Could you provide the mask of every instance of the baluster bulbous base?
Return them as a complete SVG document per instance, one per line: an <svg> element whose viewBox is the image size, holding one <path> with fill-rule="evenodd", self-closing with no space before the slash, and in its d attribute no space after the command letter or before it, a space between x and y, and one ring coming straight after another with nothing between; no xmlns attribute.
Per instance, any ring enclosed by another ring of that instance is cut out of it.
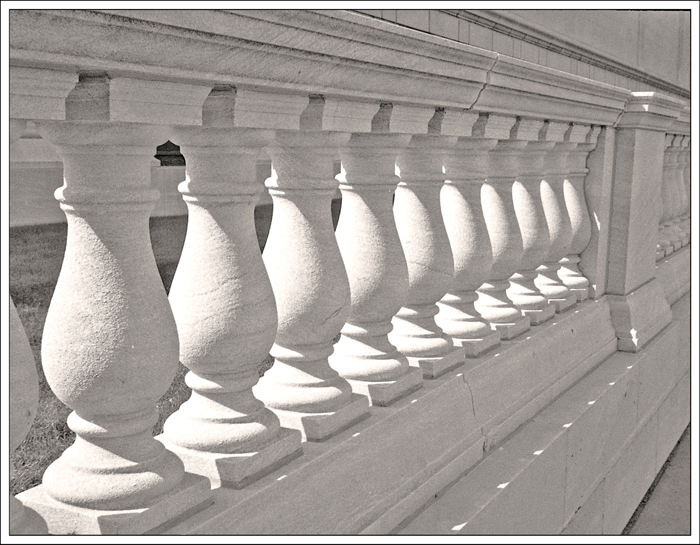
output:
<svg viewBox="0 0 700 545"><path fill-rule="evenodd" d="M9 449L12 454L26 437L31 428L37 412L39 399L39 386L35 360L25 331L13 301L10 297L9 357L10 401L9 435L10 439ZM39 514L24 505L11 494L9 500L10 513L9 520L9 535L44 534L48 533L48 527ZM9 473L13 476L14 468L11 463Z"/></svg>
<svg viewBox="0 0 700 545"><path fill-rule="evenodd" d="M535 283L540 292L547 298L549 302L555 305L557 314L562 312L575 305L577 301L577 297L565 286L559 278L558 273L561 266L559 262L546 262L537 269L538 274Z"/></svg>
<svg viewBox="0 0 700 545"><path fill-rule="evenodd" d="M311 441L320 441L338 433L369 416L367 397L353 393L350 384L328 365L328 357L333 350L332 346L319 345L313 346L293 346L281 347L274 344L271 354L276 358L272 368L266 372L264 378L252 389L255 396L264 402L278 417L283 426L299 429L304 439Z"/></svg>
<svg viewBox="0 0 700 545"><path fill-rule="evenodd" d="M670 222L665 222L660 226L659 230L659 234L657 244L657 253L663 253L663 256L669 255L675 251L673 239L674 235L673 231L672 231Z"/></svg>
<svg viewBox="0 0 700 545"><path fill-rule="evenodd" d="M270 354L276 359L273 367L265 373L263 378L253 389L254 396L259 399L276 414L283 426L298 429L305 440L320 441L338 433L369 416L368 409L368 400L365 396L353 393L351 385L329 366L328 359L334 350L331 341L327 343L300 346L289 343L284 347L274 344Z"/></svg>
<svg viewBox="0 0 700 545"><path fill-rule="evenodd" d="M256 160L261 150L275 135L270 131L225 127L190 127L178 129L177 140L187 161L188 177L178 188L189 208L187 235L169 297L177 325L180 341L180 361L191 370L184 379L193 392L190 399L165 421L164 434L158 439L182 459L187 470L208 477L214 486L222 484L240 488L292 458L301 455L301 434L295 430L282 430L278 417L253 396L252 389L259 379L257 370L273 343L277 326L277 313L273 293L259 250L254 223L254 207L262 188L256 182ZM210 95L223 99L227 94ZM207 104L217 105L216 101L210 100Z"/></svg>
<svg viewBox="0 0 700 545"><path fill-rule="evenodd" d="M561 267L558 272L559 278L569 290L576 295L578 303L584 301L589 297L590 282L581 272L578 265L581 259L579 255L575 254L570 254L560 260Z"/></svg>
<svg viewBox="0 0 700 545"><path fill-rule="evenodd" d="M482 318L473 306L478 297L477 292L469 290L458 294L448 293L437 303L439 311L435 321L443 331L451 337L454 345L464 348L466 357L477 357L500 344L501 335L498 331L493 331L488 323Z"/></svg>
<svg viewBox="0 0 700 545"><path fill-rule="evenodd" d="M410 306L402 307L392 320L394 329L389 336L390 341L401 349L402 353L407 357L411 366L420 367L423 371L424 378L433 379L464 363L465 353L463 348L455 348L451 338L442 331L435 321L435 317L439 310L436 304L416 304Z"/></svg>
<svg viewBox="0 0 700 545"><path fill-rule="evenodd" d="M408 359L388 341L388 333L392 330L391 318L401 307L409 288L407 266L393 216L393 195L399 179L395 174L396 156L400 150L393 146L408 144L410 135L364 134L353 134L349 146L341 151L345 176L339 185L343 196L342 211L335 234L348 276L351 295L351 313L341 332L340 338L328 363L350 383L354 392L368 396L373 405L386 406L422 386L422 372L409 366Z"/></svg>
<svg viewBox="0 0 700 545"><path fill-rule="evenodd" d="M677 217L671 220L672 243L673 245L674 251L680 249L684 245L684 241L686 238L686 234L683 228L682 221L683 221L681 217Z"/></svg>
<svg viewBox="0 0 700 545"><path fill-rule="evenodd" d="M127 422L121 415L119 430L115 430L114 423L92 422L83 419L74 412L69 415L68 424L77 433L76 442L46 469L41 486L29 490L17 496L23 503L41 514L51 534L138 534L146 532L171 519L173 510L178 513L208 506L211 502L209 481L198 475L184 472L183 462L150 435L159 414L154 410L137 413Z"/></svg>
<svg viewBox="0 0 700 545"><path fill-rule="evenodd" d="M275 144L268 148L277 177L265 181L273 200L274 213L263 257L270 279L277 304L279 323L276 339L270 353L275 359L275 363L254 388L253 393L278 415L283 425L299 429L307 440L322 440L348 427L368 415L368 398L352 393L351 385L329 366L328 358L333 352L333 340L349 316L351 308L350 286L333 228L331 213L331 201L339 182L333 178L333 163L338 148L347 145L350 133L277 131Z"/></svg>
<svg viewBox="0 0 700 545"><path fill-rule="evenodd" d="M176 487L184 477L183 464L179 459L151 437L151 429L158 419L158 413L154 409L134 414L130 419L120 418L119 431L115 431L113 422L111 433L105 431L104 423L97 419L93 422L85 420L74 412L69 415L68 424L78 435L75 442L53 463L47 468L42 482L55 500L71 505L99 510L125 510L145 507L156 497ZM95 479L94 475L109 475L109 479ZM125 443L129 444L128 452L122 447Z"/></svg>
<svg viewBox="0 0 700 545"><path fill-rule="evenodd" d="M45 518L51 533L142 533L169 521L172 517L210 501L211 491L208 479L185 473L182 462L152 437L152 427L158 419L155 403L166 391L176 373L179 341L175 322L155 262L149 234L149 217L159 193L150 188L150 162L156 145L165 139L166 129L145 124L92 121L58 121L41 124L42 136L53 142L64 162L64 184L55 194L67 216L68 230L64 261L46 320L42 342L42 357L45 376L56 396L75 411L68 417L68 425L76 434L76 441L45 472L42 486L27 491L21 499Z"/></svg>
<svg viewBox="0 0 700 545"><path fill-rule="evenodd" d="M549 303L546 297L543 296L537 288L534 282L538 272L534 270L528 270L515 272L510 278L510 286L506 292L508 297L523 315L530 318L531 325L539 325L551 319L555 314L556 310L554 305Z"/></svg>
<svg viewBox="0 0 700 545"><path fill-rule="evenodd" d="M423 376L421 371L410 367L408 359L389 342L387 335L392 327L388 321L380 327L376 324L356 324L346 323L341 332L341 339L336 343L334 353L329 359L330 366L350 383L354 392L366 395L371 401L372 405L387 406L398 399L422 387Z"/></svg>
<svg viewBox="0 0 700 545"><path fill-rule="evenodd" d="M186 375L186 384L193 389L191 398L166 420L163 435L157 437L168 449L177 454L184 463L187 471L208 477L214 487L223 484L237 488L242 488L291 460L302 455L300 431L282 428L276 415L255 398L250 388L259 381L255 370L248 378L213 376L209 378L191 372Z"/></svg>
<svg viewBox="0 0 700 545"><path fill-rule="evenodd" d="M530 326L530 318L521 314L519 310L514 307L506 292L510 285L509 280L490 280L481 285L477 291L478 297L475 307L482 317L489 322L492 329L499 332L502 339L509 340L527 331Z"/></svg>

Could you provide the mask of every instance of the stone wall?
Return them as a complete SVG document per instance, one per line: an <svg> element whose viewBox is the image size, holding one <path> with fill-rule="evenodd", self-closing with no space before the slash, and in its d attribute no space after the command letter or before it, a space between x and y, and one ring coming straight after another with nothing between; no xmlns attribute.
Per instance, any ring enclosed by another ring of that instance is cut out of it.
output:
<svg viewBox="0 0 700 545"><path fill-rule="evenodd" d="M655 91L673 94L688 99L690 90L690 11L561 10L356 10L368 15L538 64L636 91Z"/></svg>

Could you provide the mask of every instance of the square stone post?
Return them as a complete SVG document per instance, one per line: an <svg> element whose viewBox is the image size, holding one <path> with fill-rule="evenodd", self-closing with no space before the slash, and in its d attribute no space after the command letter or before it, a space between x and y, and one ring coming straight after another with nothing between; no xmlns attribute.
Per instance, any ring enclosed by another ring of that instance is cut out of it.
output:
<svg viewBox="0 0 700 545"><path fill-rule="evenodd" d="M672 98L654 93L633 93L617 125L609 253L607 291L611 296L612 319L618 338L618 350L637 352L671 321L671 312L662 287L655 279L657 229L661 212L661 193L666 132L680 114L684 104Z"/></svg>

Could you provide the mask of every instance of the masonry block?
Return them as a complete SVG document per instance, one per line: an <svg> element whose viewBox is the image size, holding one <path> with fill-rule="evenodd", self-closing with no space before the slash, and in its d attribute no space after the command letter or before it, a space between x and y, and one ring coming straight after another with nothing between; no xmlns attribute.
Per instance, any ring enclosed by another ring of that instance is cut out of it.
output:
<svg viewBox="0 0 700 545"><path fill-rule="evenodd" d="M538 451L536 442L529 442L531 447L526 453L523 449L518 449L512 454L521 460L525 457L532 457L527 469L505 486L489 505L478 513L461 532L467 534L555 534L563 524L564 516L564 495L566 475L566 441L553 441L538 456L534 453Z"/></svg>
<svg viewBox="0 0 700 545"><path fill-rule="evenodd" d="M639 361L639 391L638 422L644 422L650 414L657 411L660 405L667 396L684 373L684 367L679 357L679 327L677 323L672 323L664 332L648 345L643 356Z"/></svg>
<svg viewBox="0 0 700 545"><path fill-rule="evenodd" d="M686 373L678 383L660 407L658 414L659 426L657 446L656 473L660 470L690 421L690 396L691 390L690 373Z"/></svg>
<svg viewBox="0 0 700 545"><path fill-rule="evenodd" d="M605 303L585 302L579 307L557 317L546 325L533 327L529 333L509 342L502 342L502 346L483 357L467 360L464 377L473 392L475 412L484 429L488 446L501 440L540 410L555 397L614 351L616 342ZM554 388L557 393L549 392L549 388Z"/></svg>
<svg viewBox="0 0 700 545"><path fill-rule="evenodd" d="M455 40L459 40L459 32L458 27L459 19L452 15L441 12L437 10L430 10L429 29L431 33L440 36Z"/></svg>
<svg viewBox="0 0 700 545"><path fill-rule="evenodd" d="M396 22L403 25L428 32L430 29L430 10L397 10L397 18Z"/></svg>
<svg viewBox="0 0 700 545"><path fill-rule="evenodd" d="M600 367L575 387L583 386L587 382L589 386L581 399L576 400L587 408L569 429L567 448L567 472L565 513L567 517L578 510L589 496L592 489L598 485L618 458L624 447L630 440L636 426L637 418L637 401L638 383L636 379L636 368L627 369L627 358L620 358L614 355L606 364Z"/></svg>
<svg viewBox="0 0 700 545"><path fill-rule="evenodd" d="M669 304L674 303L690 290L690 248L686 246L685 248L657 262L656 269L656 277L663 287L666 298Z"/></svg>
<svg viewBox="0 0 700 545"><path fill-rule="evenodd" d="M565 471L565 430L547 423L532 422L525 427L525 433L519 434L501 448L494 450L462 479L456 483L431 505L399 530L400 534L429 534L446 535L469 534L517 534L558 532L563 524L563 499Z"/></svg>
<svg viewBox="0 0 700 545"><path fill-rule="evenodd" d="M660 284L655 278L626 295L609 295L612 320L618 337L618 350L630 352L637 352L666 326L670 323L672 315L663 290Z"/></svg>
<svg viewBox="0 0 700 545"><path fill-rule="evenodd" d="M656 446L658 426L658 418L656 412L640 430L638 434L625 451L605 479L603 534L620 534L656 476Z"/></svg>
<svg viewBox="0 0 700 545"><path fill-rule="evenodd" d="M603 533L603 504L605 484L602 480L583 505L578 508L574 515L561 533L565 535L599 535Z"/></svg>

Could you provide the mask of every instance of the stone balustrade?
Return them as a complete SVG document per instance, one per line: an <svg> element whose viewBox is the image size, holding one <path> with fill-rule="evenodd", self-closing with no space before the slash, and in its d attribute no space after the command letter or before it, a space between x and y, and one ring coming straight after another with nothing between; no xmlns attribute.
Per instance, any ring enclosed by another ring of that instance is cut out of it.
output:
<svg viewBox="0 0 700 545"><path fill-rule="evenodd" d="M41 364L51 389L73 412L67 421L77 439L46 471L41 485L12 498L12 533L38 532L44 519L50 533L385 533L393 529L545 406L616 351L638 352L670 323L670 309L652 263L689 242L689 138L681 129L666 136L684 105L668 97L629 91L343 12L290 12L295 28L279 12L185 12L116 10L36 13L19 10L11 28L10 112L14 135L31 119L63 159L65 184L55 192L69 223L66 255L44 329ZM157 146L168 140L178 144L187 163L187 179L178 186L188 209L187 237L168 298L159 279L148 233L148 216L159 196L150 186L150 162ZM14 335L22 329L13 309L12 350L12 406L12 449L24 438L32 419L13 420L22 403L36 408L33 366ZM275 206L269 238L261 256L256 241L253 210L263 187L256 183L256 162L264 149L275 171L265 184ZM178 360L186 366L191 398L166 420L162 436L152 437L156 402L172 382ZM113 24L121 34L101 49L88 39ZM658 251L648 218L663 200ZM334 233L330 201L339 186L343 208ZM259 380L256 370L269 351L276 362ZM340 157L344 173L335 179L332 164ZM345 49L348 34L359 39L357 49Z"/></svg>
<svg viewBox="0 0 700 545"><path fill-rule="evenodd" d="M690 178L687 170L689 166L689 136L681 134L673 134L667 133L665 143L662 194L662 211L659 226L656 257L659 260L688 244L690 235L689 220L689 185L685 180Z"/></svg>

